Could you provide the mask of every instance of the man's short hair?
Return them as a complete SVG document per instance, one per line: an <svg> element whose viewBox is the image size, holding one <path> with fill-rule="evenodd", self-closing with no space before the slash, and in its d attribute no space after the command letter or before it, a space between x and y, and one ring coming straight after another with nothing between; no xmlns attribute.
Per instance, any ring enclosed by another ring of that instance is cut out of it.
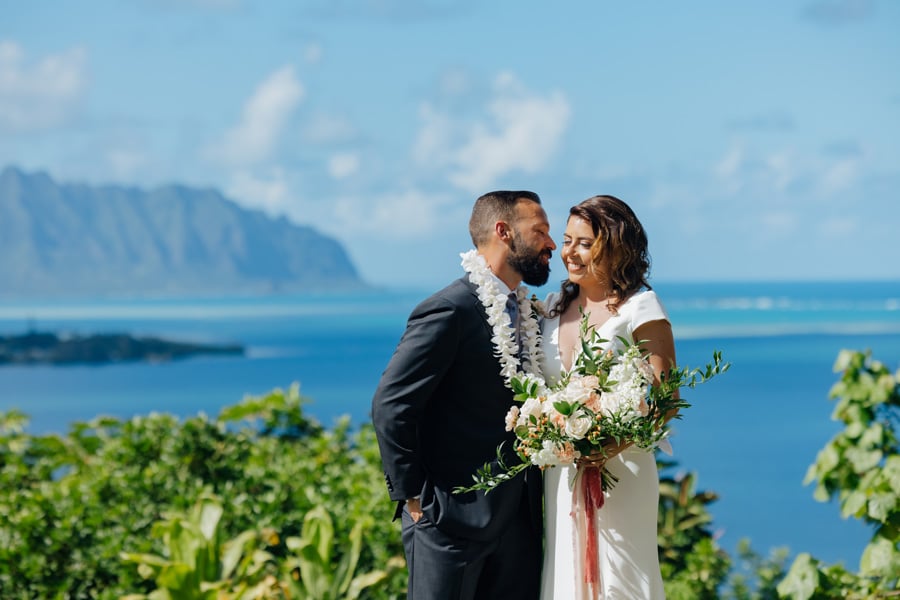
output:
<svg viewBox="0 0 900 600"><path fill-rule="evenodd" d="M503 221L513 224L517 219L516 207L519 201L523 200L530 201L540 204L540 199L537 193L529 191L494 191L483 195L476 200L469 223L469 230L472 241L476 248L480 247L488 242L493 231L495 223L499 221Z"/></svg>

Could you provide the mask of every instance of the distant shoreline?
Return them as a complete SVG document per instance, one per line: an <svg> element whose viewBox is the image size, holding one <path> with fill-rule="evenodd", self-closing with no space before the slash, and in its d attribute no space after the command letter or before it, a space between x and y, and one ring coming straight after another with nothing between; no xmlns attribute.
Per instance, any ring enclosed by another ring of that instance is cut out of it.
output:
<svg viewBox="0 0 900 600"><path fill-rule="evenodd" d="M245 349L241 344L205 344L175 341L151 336L137 336L121 333L82 335L61 335L56 333L32 331L22 335L0 335L0 367L8 365L67 365L90 364L95 365L126 362L166 362L203 354L230 355L244 355Z"/></svg>

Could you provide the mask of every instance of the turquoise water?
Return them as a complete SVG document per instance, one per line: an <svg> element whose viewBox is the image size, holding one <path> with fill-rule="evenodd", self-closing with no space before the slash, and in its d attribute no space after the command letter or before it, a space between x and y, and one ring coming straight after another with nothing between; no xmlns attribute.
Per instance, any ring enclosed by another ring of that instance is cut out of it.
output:
<svg viewBox="0 0 900 600"><path fill-rule="evenodd" d="M869 534L859 522L841 520L837 505L817 503L801 481L820 448L840 429L830 418L832 404L827 395L837 376L831 369L840 348L871 349L874 357L894 368L900 367L900 282L878 283L809 283L655 284L673 321L680 363L697 367L709 361L713 350L721 350L733 366L726 375L684 395L693 405L675 425L674 445L677 468L698 473L698 488L716 491L720 498L711 508L722 545L732 551L739 538L749 537L755 550L765 552L778 545L809 552L828 563L842 560L853 569ZM358 423L368 419L370 396L403 330L407 313L427 292L384 292L350 296L290 296L230 299L0 302L0 333L20 333L29 329L78 332L126 332L200 341L241 342L248 347L247 357L199 357L175 363L56 367L0 367L0 411L15 407L31 415L31 433L64 432L70 423L105 413L121 417L158 411L185 416L203 412L212 415L248 394L258 394L299 381L302 393L312 399L307 411L327 425L346 413Z"/></svg>

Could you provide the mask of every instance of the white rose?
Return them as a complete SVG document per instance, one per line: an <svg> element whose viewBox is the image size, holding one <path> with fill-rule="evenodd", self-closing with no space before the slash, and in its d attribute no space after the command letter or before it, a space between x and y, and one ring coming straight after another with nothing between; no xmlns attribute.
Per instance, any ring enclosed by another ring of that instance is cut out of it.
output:
<svg viewBox="0 0 900 600"><path fill-rule="evenodd" d="M538 418L540 417L542 410L542 402L537 398L528 398L522 405L520 412L520 420L523 419L527 422L531 416Z"/></svg>
<svg viewBox="0 0 900 600"><path fill-rule="evenodd" d="M590 429L592 422L590 418L582 413L575 413L565 420L565 432L570 438L578 440L583 439Z"/></svg>

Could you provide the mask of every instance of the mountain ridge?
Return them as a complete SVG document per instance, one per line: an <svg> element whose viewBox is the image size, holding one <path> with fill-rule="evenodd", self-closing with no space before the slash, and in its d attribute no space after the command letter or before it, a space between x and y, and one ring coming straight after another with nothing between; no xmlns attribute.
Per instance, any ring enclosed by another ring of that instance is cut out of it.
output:
<svg viewBox="0 0 900 600"><path fill-rule="evenodd" d="M355 289L369 287L360 277L341 243L309 226L290 223L285 217L272 218L259 211L245 209L212 188L195 188L173 183L148 190L118 185L91 185L80 183L57 183L45 172L29 174L13 166L0 171L0 297L66 296L241 294Z"/></svg>

